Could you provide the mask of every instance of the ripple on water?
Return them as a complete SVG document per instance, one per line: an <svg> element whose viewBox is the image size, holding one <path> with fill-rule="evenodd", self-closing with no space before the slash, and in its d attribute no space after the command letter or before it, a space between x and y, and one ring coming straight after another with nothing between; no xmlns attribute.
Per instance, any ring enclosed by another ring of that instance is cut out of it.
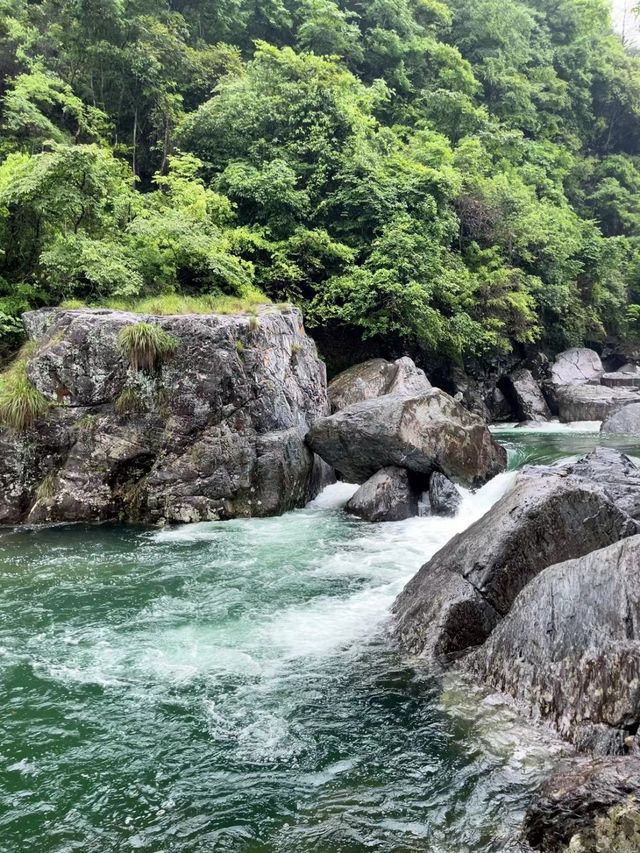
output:
<svg viewBox="0 0 640 853"><path fill-rule="evenodd" d="M417 518L393 524L364 524L341 510L356 487L338 483L304 509L279 518L187 525L155 532L109 527L66 527L3 533L0 538L0 700L5 724L0 745L0 850L51 853L74 851L286 851L481 851L512 835L531 792L555 757L559 745L548 735L529 728L509 707L450 677L444 685L393 648L387 637L389 606L408 578L453 535L480 516L514 483L514 471L497 477L474 495L466 491L456 519ZM552 436L544 449L538 435L534 449L556 459L572 450ZM516 448L531 448L531 438L507 436Z"/></svg>

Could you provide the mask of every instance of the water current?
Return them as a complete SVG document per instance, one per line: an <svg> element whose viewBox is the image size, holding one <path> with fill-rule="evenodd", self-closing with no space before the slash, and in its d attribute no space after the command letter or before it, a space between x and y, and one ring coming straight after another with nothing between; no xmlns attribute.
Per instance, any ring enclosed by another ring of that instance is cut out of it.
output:
<svg viewBox="0 0 640 853"><path fill-rule="evenodd" d="M391 524L366 524L347 515L342 508L355 486L333 485L306 508L278 518L184 525L158 531L114 526L65 526L0 531L0 850L4 853L120 853L135 850L156 853L398 851L457 853L508 849L533 791L563 749L549 733L530 726L504 702L449 677L443 682L395 648L389 637L389 608L411 574L453 535L479 517L512 485L516 468L529 463L551 463L587 452L600 438L590 425L536 430L498 429L495 434L509 449L511 469L465 499L456 519L418 518ZM639 451L631 440L624 449Z"/></svg>

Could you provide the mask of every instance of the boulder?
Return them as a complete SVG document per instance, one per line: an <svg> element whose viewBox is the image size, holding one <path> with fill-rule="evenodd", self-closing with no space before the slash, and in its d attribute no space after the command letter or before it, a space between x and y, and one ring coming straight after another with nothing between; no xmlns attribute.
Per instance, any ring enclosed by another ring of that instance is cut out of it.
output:
<svg viewBox="0 0 640 853"><path fill-rule="evenodd" d="M332 380L328 388L329 399L332 412L337 412L355 403L389 394L405 394L412 395L421 393L430 389L431 385L424 372L416 366L410 358L404 357L392 362L380 358L370 360L352 367L341 373Z"/></svg>
<svg viewBox="0 0 640 853"><path fill-rule="evenodd" d="M0 520L5 523L93 520L191 521L276 514L305 504L332 475L303 440L312 422L328 413L325 372L312 340L305 335L299 310L265 307L256 315L189 315L154 317L104 309L46 310L25 314L25 326L37 345L26 366L31 383L54 404L47 414L22 435L0 426L0 445L13 448L0 459ZM156 324L176 340L175 352L151 367L138 370L120 344L120 331L140 321Z"/></svg>
<svg viewBox="0 0 640 853"><path fill-rule="evenodd" d="M640 389L629 387L619 387L613 388L601 385L581 384L575 384L556 387L555 398L560 420L564 422L605 420L608 416L618 411L629 403L640 402Z"/></svg>
<svg viewBox="0 0 640 853"><path fill-rule="evenodd" d="M640 725L640 536L636 535L568 561L549 566L528 584L517 597L508 615L493 632L485 644L464 661L465 669L491 686L520 700L532 715L554 725L561 735L581 749L610 753L622 752L627 737L636 733Z"/></svg>
<svg viewBox="0 0 640 853"><path fill-rule="evenodd" d="M552 416L539 385L529 370L521 367L508 375L501 381L501 388L511 402L517 418L521 421L546 421Z"/></svg>
<svg viewBox="0 0 640 853"><path fill-rule="evenodd" d="M558 386L582 384L590 382L599 382L604 370L600 357L595 351L587 348L573 348L560 353L556 358L551 369L551 381Z"/></svg>
<svg viewBox="0 0 640 853"><path fill-rule="evenodd" d="M532 469L526 469L518 476L515 487L501 499L479 520L453 538L427 562L407 585L394 604L397 637L407 650L443 664L482 643L510 609L517 595L535 576L549 565L584 554L635 533L638 525L601 486L584 477L573 476L565 469Z"/></svg>
<svg viewBox="0 0 640 853"><path fill-rule="evenodd" d="M635 364L627 363L618 370L613 372L608 372L603 375L601 379L602 384L610 387L629 386L640 387L640 367Z"/></svg>
<svg viewBox="0 0 640 853"><path fill-rule="evenodd" d="M397 466L419 474L429 474L439 470L452 480L470 487L481 485L506 467L506 451L494 441L484 422L442 391L434 388L422 394L410 396L387 395L352 405L328 417L318 419L308 433L307 439L309 446L349 482L363 483L382 467Z"/></svg>
<svg viewBox="0 0 640 853"><path fill-rule="evenodd" d="M617 434L640 435L640 401L636 403L630 403L607 417L603 422L601 426L601 432L608 434Z"/></svg>
<svg viewBox="0 0 640 853"><path fill-rule="evenodd" d="M631 851L640 849L640 757L583 757L565 761L545 783L526 812L523 829L524 840L534 849L548 853L562 853L573 840L575 853L591 851Z"/></svg>
<svg viewBox="0 0 640 853"><path fill-rule="evenodd" d="M455 516L460 506L462 500L462 496L456 486L445 476L438 472L432 474L429 483L429 499L431 511L434 515L451 516Z"/></svg>
<svg viewBox="0 0 640 853"><path fill-rule="evenodd" d="M619 508L636 520L640 522L640 468L626 455L614 449L605 447L597 447L577 462L563 467L565 471L573 476L581 478L599 484Z"/></svg>
<svg viewBox="0 0 640 853"><path fill-rule="evenodd" d="M391 466L382 469L369 478L358 490L349 501L346 506L347 511L359 517L372 522L395 521L403 520L416 515L418 511L418 501L421 493L412 485L408 472L404 469Z"/></svg>

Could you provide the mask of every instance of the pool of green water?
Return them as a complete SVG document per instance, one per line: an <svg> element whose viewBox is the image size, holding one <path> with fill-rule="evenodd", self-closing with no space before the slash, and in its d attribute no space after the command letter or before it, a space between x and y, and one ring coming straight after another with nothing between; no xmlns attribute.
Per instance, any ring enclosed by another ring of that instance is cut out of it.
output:
<svg viewBox="0 0 640 853"><path fill-rule="evenodd" d="M259 851L442 851L448 853L507 849L533 790L559 755L560 745L548 734L529 727L507 706L449 678L443 685L416 661L397 652L388 635L389 606L408 578L452 535L482 515L513 481L514 473L504 473L475 494L467 494L457 519L418 518L394 524L369 525L348 517L341 508L353 489L343 484L332 487L308 508L273 519L197 524L156 531L105 526L63 526L34 530L3 530L0 537L0 850L12 853L68 853ZM548 433L500 429L496 435L509 448L512 467L567 458L594 447L599 435L568 430Z"/></svg>

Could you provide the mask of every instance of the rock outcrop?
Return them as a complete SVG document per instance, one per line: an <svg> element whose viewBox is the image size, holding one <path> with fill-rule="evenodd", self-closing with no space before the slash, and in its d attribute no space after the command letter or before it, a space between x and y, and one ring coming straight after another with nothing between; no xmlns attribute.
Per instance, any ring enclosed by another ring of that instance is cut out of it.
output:
<svg viewBox="0 0 640 853"><path fill-rule="evenodd" d="M404 469L396 467L387 467L378 471L363 484L345 506L347 511L361 518L372 522L395 521L403 520L416 515L418 511L418 502L421 490L417 489L410 479L409 473Z"/></svg>
<svg viewBox="0 0 640 853"><path fill-rule="evenodd" d="M306 503L332 475L328 468L310 452L303 438L314 421L328 413L325 372L312 341L305 335L299 310L264 308L256 315L198 315L151 317L109 310L50 310L27 313L24 322L36 345L26 367L31 382L52 403L49 412L22 435L2 426L0 432L0 523L94 520L188 521L275 514ZM175 340L174 352L159 363L138 370L121 344L121 330L143 321L157 325Z"/></svg>
<svg viewBox="0 0 640 853"><path fill-rule="evenodd" d="M382 359L373 359L356 365L339 374L329 384L328 391L331 411L336 412L356 403L390 394L402 394L413 395L422 393L430 389L431 385L424 372L416 366L410 358L404 357L392 362Z"/></svg>
<svg viewBox="0 0 640 853"><path fill-rule="evenodd" d="M468 657L464 663L465 669L493 687L525 702L530 713L553 724L563 736L581 748L607 753L621 753L626 738L636 733L640 725L640 536L633 536L575 559L548 567L530 582L517 597L509 614L494 631L483 647Z"/></svg>
<svg viewBox="0 0 640 853"><path fill-rule="evenodd" d="M564 422L595 420L603 420L631 403L640 402L640 389L629 387L619 386L614 388L603 385L585 384L562 385L555 389L555 398L560 420Z"/></svg>
<svg viewBox="0 0 640 853"><path fill-rule="evenodd" d="M526 469L519 475L514 489L497 502L482 518L451 540L425 564L404 589L394 604L397 635L405 648L442 664L482 643L510 609L517 595L539 573L549 565L586 554L637 532L637 524L604 487L590 479L586 466L582 476L572 474L570 468Z"/></svg>
<svg viewBox="0 0 640 853"><path fill-rule="evenodd" d="M310 430L307 439L309 446L349 482L363 483L382 467L397 466L419 474L444 473L449 479L467 486L479 486L506 467L506 451L493 440L484 422L442 391L434 388L422 394L412 396L392 394L354 404L328 417L318 419Z"/></svg>
<svg viewBox="0 0 640 853"><path fill-rule="evenodd" d="M631 386L640 387L640 367L635 364L625 364L616 371L605 373L601 379L601 383L610 387L627 386Z"/></svg>
<svg viewBox="0 0 640 853"><path fill-rule="evenodd" d="M535 850L545 853L561 853L568 850L573 840L575 853L593 851L623 852L640 849L640 757L585 758L573 759L557 769L553 775L543 786L524 817L523 839Z"/></svg>
<svg viewBox="0 0 640 853"><path fill-rule="evenodd" d="M637 521L640 521L640 468L626 455L611 448L597 447L577 462L563 467L565 471L573 476L588 480L600 485L619 508Z"/></svg>
<svg viewBox="0 0 640 853"><path fill-rule="evenodd" d="M501 386L507 398L511 403L518 420L523 421L546 421L552 416L540 387L529 369L521 368L507 375L502 381Z"/></svg>
<svg viewBox="0 0 640 853"><path fill-rule="evenodd" d="M621 409L608 416L603 422L601 428L602 433L617 435L625 434L632 435L640 435L640 401L626 405Z"/></svg>

